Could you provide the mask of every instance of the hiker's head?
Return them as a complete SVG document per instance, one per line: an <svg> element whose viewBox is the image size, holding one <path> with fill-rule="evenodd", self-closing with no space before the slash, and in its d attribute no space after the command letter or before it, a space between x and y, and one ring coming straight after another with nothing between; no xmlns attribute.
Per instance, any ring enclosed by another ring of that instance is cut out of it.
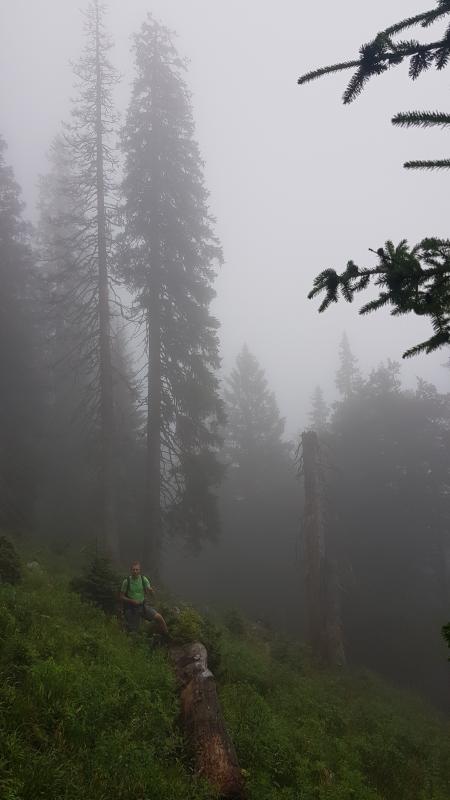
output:
<svg viewBox="0 0 450 800"><path fill-rule="evenodd" d="M139 576L141 569L140 562L138 561L133 561L130 568L131 574L134 578L135 577Z"/></svg>

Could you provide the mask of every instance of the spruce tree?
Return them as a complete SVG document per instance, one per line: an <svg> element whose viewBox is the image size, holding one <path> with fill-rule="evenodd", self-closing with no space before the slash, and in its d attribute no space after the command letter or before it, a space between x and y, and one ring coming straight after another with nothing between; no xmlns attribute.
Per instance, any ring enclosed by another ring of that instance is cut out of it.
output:
<svg viewBox="0 0 450 800"><path fill-rule="evenodd" d="M310 430L314 431L319 434L328 428L328 421L330 410L324 398L322 390L320 386L317 386L314 391L312 398L312 405L309 414L310 425L309 426Z"/></svg>
<svg viewBox="0 0 450 800"><path fill-rule="evenodd" d="M47 429L46 466L41 483L41 525L47 534L63 533L71 538L83 535L97 538L102 523L101 492L99 469L101 461L101 429L97 402L99 353L87 319L89 308L85 303L86 286L90 283L90 269L84 270L80 250L84 241L78 237L79 215L71 188L75 179L72 172L71 151L64 139L58 135L53 143L49 153L50 170L40 181L38 242L46 301L44 305L46 372L50 376L49 409ZM132 372L131 359L124 333L125 324L112 315L111 336L111 356L113 375L116 459L114 484L116 512L120 530L126 531L126 541L134 540L142 505L142 490L140 483L141 458L139 445L141 421L138 391ZM66 465L63 472L60 467L61 462Z"/></svg>
<svg viewBox="0 0 450 800"><path fill-rule="evenodd" d="M57 188L63 202L53 221L53 247L64 261L59 263L58 274L54 282L55 301L68 315L67 325L82 331L82 337L74 340L67 339L66 357L75 360L74 369L88 377L84 409L87 424L97 428L100 445L99 469L100 483L100 514L99 533L111 555L118 557L118 539L115 504L114 439L115 435L111 341L110 279L113 171L114 161L111 140L115 125L112 96L116 75L108 59L108 52L111 46L104 25L105 7L97 0L92 0L85 15L85 45L83 55L74 70L77 81L78 96L73 106L71 123L65 127L64 140L65 154L59 153L59 166L64 166L65 175Z"/></svg>
<svg viewBox="0 0 450 800"><path fill-rule="evenodd" d="M83 301L86 287L89 283L89 271L81 268L79 252L84 240L79 237L79 215L72 190L73 177L70 148L61 136L57 136L51 146L49 153L49 171L39 182L39 219L37 235L44 298L42 319L44 324L46 372L49 377L47 440L44 474L41 484L40 525L47 535L64 533L72 538L82 530L89 535L98 535L99 517L93 501L97 488L98 452L98 415L93 405L95 397L97 357L91 334L86 324L86 308ZM65 469L61 471L61 463L65 463Z"/></svg>
<svg viewBox="0 0 450 800"><path fill-rule="evenodd" d="M186 66L174 47L171 33L149 15L134 40L136 74L122 139L124 169L122 214L124 229L119 239L119 269L129 290L133 293L139 318L146 331L147 385L147 422L146 426L148 521L143 546L143 558L158 571L163 521L168 520L189 539L200 539L218 525L214 489L220 478L221 468L215 454L219 443L217 424L222 414L215 371L219 367L217 323L208 309L214 296L215 265L221 262L221 250L213 230L213 221L209 213L200 155L195 139L190 97L184 78Z"/></svg>
<svg viewBox="0 0 450 800"><path fill-rule="evenodd" d="M11 167L7 165L5 158L6 142L0 137L0 370L2 378L0 393L0 527L7 529L28 529L33 527L38 477L38 456L43 418L44 388L38 352L41 343L37 326L38 292L36 282L34 258L30 242L31 228L23 219L24 205L21 198L21 192Z"/></svg>
<svg viewBox="0 0 450 800"><path fill-rule="evenodd" d="M275 395L268 387L267 379L255 356L249 350L245 344L236 359L236 364L225 384L224 392L226 412L228 420L226 429L225 448L229 464L240 473L243 486L251 486L255 488L264 483L264 476L272 469L274 464L287 459L287 445L282 439L285 424L279 413Z"/></svg>
<svg viewBox="0 0 450 800"><path fill-rule="evenodd" d="M339 348L339 359L340 363L339 368L336 374L336 386L341 396L345 399L350 398L361 386L361 375L357 363L357 359L352 353L346 333L344 333Z"/></svg>
<svg viewBox="0 0 450 800"><path fill-rule="evenodd" d="M300 511L300 493L290 444L284 438L285 421L280 414L275 395L269 385L263 369L245 344L237 357L235 364L224 384L224 394L227 423L224 428L223 458L227 467L226 476L220 491L220 504L223 530L220 543L220 572L232 577L234 602L251 614L280 622L287 615L297 619L296 603L298 595L298 564L295 559ZM267 597L267 588L270 584L273 591ZM273 603L273 596L277 596L277 603ZM249 575L255 576L249 582Z"/></svg>

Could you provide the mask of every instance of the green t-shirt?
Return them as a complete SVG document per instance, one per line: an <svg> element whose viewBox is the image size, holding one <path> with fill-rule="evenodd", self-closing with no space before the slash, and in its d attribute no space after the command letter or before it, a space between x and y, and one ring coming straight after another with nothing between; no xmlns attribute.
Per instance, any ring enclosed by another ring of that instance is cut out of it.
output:
<svg viewBox="0 0 450 800"><path fill-rule="evenodd" d="M130 575L130 587L128 593L127 590L128 578L124 579L121 589L121 593L127 595L129 598L143 604L145 598L144 589L150 588L150 581L144 576L139 575L135 578Z"/></svg>

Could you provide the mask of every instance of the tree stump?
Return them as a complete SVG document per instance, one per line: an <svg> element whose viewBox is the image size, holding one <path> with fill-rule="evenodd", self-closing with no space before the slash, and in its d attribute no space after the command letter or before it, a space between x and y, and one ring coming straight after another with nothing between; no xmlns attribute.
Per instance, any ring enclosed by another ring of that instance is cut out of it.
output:
<svg viewBox="0 0 450 800"><path fill-rule="evenodd" d="M189 644L171 647L170 655L178 679L181 685L181 706L183 723L195 757L198 773L206 778L215 789L219 791L221 797L230 800L242 800L244 787L242 775L234 747L226 728L218 699L214 677L207 664L207 651L203 644L197 642Z"/></svg>

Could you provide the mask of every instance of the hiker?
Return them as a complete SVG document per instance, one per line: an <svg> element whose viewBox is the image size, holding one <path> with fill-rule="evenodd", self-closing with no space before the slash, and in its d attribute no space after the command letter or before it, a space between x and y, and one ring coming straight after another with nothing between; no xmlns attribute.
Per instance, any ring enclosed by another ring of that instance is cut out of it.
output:
<svg viewBox="0 0 450 800"><path fill-rule="evenodd" d="M154 596L154 589L151 587L149 579L141 574L141 569L140 562L136 561L131 564L130 570L131 574L123 581L121 588L120 596L123 606L126 627L128 632L138 632L141 619L143 618L156 623L158 630L165 638L169 638L169 632L165 620L146 600L146 596Z"/></svg>

